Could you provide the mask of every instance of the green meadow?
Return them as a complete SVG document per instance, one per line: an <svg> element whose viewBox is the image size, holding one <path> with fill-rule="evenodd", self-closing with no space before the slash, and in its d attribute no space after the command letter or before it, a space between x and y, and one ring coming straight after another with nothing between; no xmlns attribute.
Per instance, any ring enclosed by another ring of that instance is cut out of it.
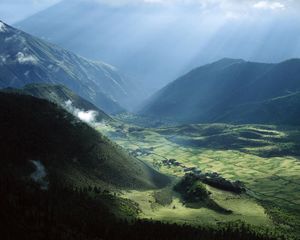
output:
<svg viewBox="0 0 300 240"><path fill-rule="evenodd" d="M133 191L124 193L124 197L138 202L142 211L140 217L176 222L187 222L191 224L219 224L234 221L242 221L252 225L283 229L283 231L289 231L299 234L300 224L300 198L299 194L300 188L300 163L299 159L300 153L300 129L291 127L283 127L264 125L232 125L222 124L190 125L175 127L167 127L147 129L130 125L116 123L112 125L97 125L97 129L115 141L138 158L147 162L163 173L174 176L174 181L185 174L184 170L181 166L164 165L163 161L169 159L175 159L187 168L192 167L208 173L216 172L226 179L233 181L239 180L244 183L247 190L244 194L239 195L207 186L213 199L222 207L232 211L232 214L222 214L206 208L191 208L186 206L177 194L168 189L164 190L169 199L165 205L156 199L156 195L154 191L143 192Z"/></svg>

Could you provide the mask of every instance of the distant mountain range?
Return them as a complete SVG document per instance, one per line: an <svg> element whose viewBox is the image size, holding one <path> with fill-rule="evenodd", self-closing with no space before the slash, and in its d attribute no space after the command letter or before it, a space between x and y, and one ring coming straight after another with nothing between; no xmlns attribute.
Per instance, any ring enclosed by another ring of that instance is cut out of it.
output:
<svg viewBox="0 0 300 240"><path fill-rule="evenodd" d="M2 27L0 31L0 88L12 87L19 88L29 83L63 84L82 97L88 100L108 113L116 113L124 111L125 108L129 108L137 102L139 98L138 96L139 92L130 79L123 75L114 67L105 63L91 61L63 49L57 46L44 41L14 28L0 21Z"/></svg>
<svg viewBox="0 0 300 240"><path fill-rule="evenodd" d="M155 94L145 105L140 114L165 118L170 118L175 121L187 123L204 123L219 122L242 123L254 123L295 124L300 124L300 103L299 99L300 93L300 59L293 59L276 64L272 64L249 62L237 59L224 59L195 69L171 83Z"/></svg>

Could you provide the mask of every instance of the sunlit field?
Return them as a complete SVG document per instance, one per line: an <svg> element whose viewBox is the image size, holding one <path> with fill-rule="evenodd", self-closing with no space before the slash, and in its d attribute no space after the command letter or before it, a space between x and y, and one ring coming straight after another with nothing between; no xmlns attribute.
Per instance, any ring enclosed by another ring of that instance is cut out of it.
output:
<svg viewBox="0 0 300 240"><path fill-rule="evenodd" d="M174 176L184 176L184 170L182 166L171 166L163 164L163 160L174 159L183 164L186 169L194 167L204 172L217 172L223 177L233 181L238 180L243 182L247 189L246 194L238 195L211 187L208 188L212 193L212 198L223 207L234 212L230 214L224 214L205 208L188 208L183 204L178 195L166 190L166 194L172 195L167 204L160 204L157 200L153 191L147 192L139 192L133 191L125 193L125 197L138 201L142 210L140 217L179 222L189 222L193 224L211 224L239 220L255 225L272 226L279 226L287 229L291 228L295 231L299 229L300 215L300 198L298 194L300 187L300 178L298 174L300 167L297 141L300 135L298 129L294 128L258 125L244 125L238 126L218 124L208 125L193 125L152 129L146 129L123 124L113 125L99 125L98 130L110 137L136 157L146 161L164 173Z"/></svg>

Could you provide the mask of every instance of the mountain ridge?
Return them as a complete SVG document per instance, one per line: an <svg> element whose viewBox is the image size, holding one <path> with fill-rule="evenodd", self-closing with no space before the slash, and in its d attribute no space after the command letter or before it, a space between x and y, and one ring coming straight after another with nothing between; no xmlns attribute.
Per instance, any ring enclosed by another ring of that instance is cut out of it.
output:
<svg viewBox="0 0 300 240"><path fill-rule="evenodd" d="M300 90L300 59L292 59L275 64L261 63L228 59L222 60L206 65L194 69L185 75L180 77L156 93L146 104L140 111L141 115L155 116L163 118L173 118L180 122L193 123L208 123L217 121L228 121L220 117L233 109L238 105L261 102L278 97L281 97Z"/></svg>

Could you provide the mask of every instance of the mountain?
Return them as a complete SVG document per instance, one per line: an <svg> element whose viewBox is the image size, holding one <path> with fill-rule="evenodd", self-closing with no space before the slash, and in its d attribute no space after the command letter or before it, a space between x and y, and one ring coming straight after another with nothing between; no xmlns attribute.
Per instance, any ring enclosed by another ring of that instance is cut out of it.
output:
<svg viewBox="0 0 300 240"><path fill-rule="evenodd" d="M259 63L233 59L223 59L218 61L195 69L171 83L155 94L145 105L141 111L142 114L146 115L172 119L177 121L186 123L195 122L199 123L222 122L247 123L279 123L284 124L295 123L300 124L294 117L299 115L297 108L299 104L298 99L298 93L300 89L300 59L293 59L276 64Z"/></svg>
<svg viewBox="0 0 300 240"><path fill-rule="evenodd" d="M250 122L262 124L266 123L275 124L281 124L300 125L300 92L298 92L270 99L257 103L251 103L240 105L235 107L225 114L218 119L216 119L216 122L222 122L241 123L241 124Z"/></svg>
<svg viewBox="0 0 300 240"><path fill-rule="evenodd" d="M91 102L108 113L115 113L124 111L124 108L130 108L131 104L137 102L137 95L138 91L129 78L127 78L123 75L114 67L102 62L91 61L65 50L57 46L44 41L7 25L1 22L2 27L0 33L0 88L10 87L19 88L29 83L40 83L63 84L82 97Z"/></svg>
<svg viewBox="0 0 300 240"><path fill-rule="evenodd" d="M114 65L139 80L146 91L150 95L179 76L198 66L215 61L225 56L247 59L260 62L278 62L291 58L298 57L300 53L297 34L300 30L299 15L291 16L276 14L276 19L267 15L260 15L260 11L255 12L251 21L245 18L241 25L241 13L227 13L220 11L211 4L193 4L194 1L180 1L184 4L159 4L160 1L137 1L118 1L113 5L117 1L73 0L64 0L51 7L15 24L19 28L36 36L43 37L49 41L53 42L83 56L93 59L101 59ZM212 15L205 11L206 7L212 10Z"/></svg>
<svg viewBox="0 0 300 240"><path fill-rule="evenodd" d="M64 109L53 103L27 95L8 93L0 93L0 128L1 134L0 138L1 168L8 171L13 169L13 173L20 178L28 178L32 174L34 165L40 169L44 168L47 173L47 178L50 184L58 179L61 181L76 185L84 186L93 185L109 186L121 188L134 188L138 189L157 188L169 182L169 178L157 172L143 162L129 155L120 147L108 140L98 132L88 125L82 122Z"/></svg>
<svg viewBox="0 0 300 240"><path fill-rule="evenodd" d="M85 112L92 111L96 112L96 121L109 120L113 119L103 111L97 107L93 104L76 94L66 87L62 85L38 84L26 84L23 88L19 89L13 88L5 88L1 90L9 93L17 93L30 95L39 98L45 99L49 101L53 102L67 109L69 103L74 108L78 109Z"/></svg>

